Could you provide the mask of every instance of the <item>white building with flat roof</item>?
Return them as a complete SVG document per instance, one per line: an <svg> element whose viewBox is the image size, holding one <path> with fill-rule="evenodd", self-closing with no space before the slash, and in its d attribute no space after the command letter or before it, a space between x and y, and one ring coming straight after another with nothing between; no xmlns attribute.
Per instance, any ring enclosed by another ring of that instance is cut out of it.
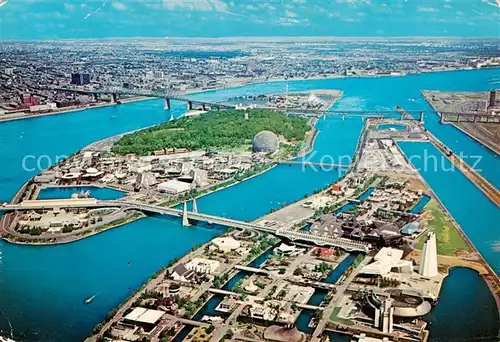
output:
<svg viewBox="0 0 500 342"><path fill-rule="evenodd" d="M191 270L200 273L208 274L212 274L216 271L220 264L220 262L219 261L202 258L195 258L185 264L185 267L189 270Z"/></svg>
<svg viewBox="0 0 500 342"><path fill-rule="evenodd" d="M133 322L149 324L154 325L158 322L165 313L164 311L156 310L149 309L141 307L136 307L129 314L125 316L125 320Z"/></svg>
<svg viewBox="0 0 500 342"><path fill-rule="evenodd" d="M169 180L169 181L158 184L157 187L158 191L173 195L179 194L190 190L191 189L191 185L189 183L183 182L176 180Z"/></svg>
<svg viewBox="0 0 500 342"><path fill-rule="evenodd" d="M403 251L401 250L387 247L383 247L376 255L374 258L374 262L362 268L360 274L379 275L383 276L388 274L392 270L396 269L397 272L402 273L411 273L413 270L413 266L411 261L407 260L401 260L403 256Z"/></svg>

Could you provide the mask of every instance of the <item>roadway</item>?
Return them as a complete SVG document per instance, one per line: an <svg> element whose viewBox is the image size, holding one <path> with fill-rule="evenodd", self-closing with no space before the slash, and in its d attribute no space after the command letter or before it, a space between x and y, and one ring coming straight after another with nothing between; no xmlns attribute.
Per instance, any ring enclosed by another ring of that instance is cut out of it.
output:
<svg viewBox="0 0 500 342"><path fill-rule="evenodd" d="M348 277L344 280L342 284L338 286L337 291L332 299L325 309L324 309L322 317L314 331L312 336L311 342L318 342L327 324L330 320L330 318L335 308L349 286L362 268L370 263L373 258L366 256L362 262L355 268L352 271Z"/></svg>
<svg viewBox="0 0 500 342"><path fill-rule="evenodd" d="M206 222L210 224L216 224L244 230L251 230L274 234L279 237L286 238L293 241L298 240L309 242L321 246L332 246L344 249L350 252L354 251L367 252L371 249L371 245L365 242L359 241L355 241L344 238L336 238L316 235L306 232L302 232L278 229L278 230L253 223L217 216L189 211L186 211L187 218L193 220ZM49 204L44 201L35 201L23 202L19 204L3 204L0 210L6 211L27 210L45 210L55 208L87 208L110 207L119 207L123 210L136 210L163 215L168 215L176 217L183 217L183 210L173 208L130 201L110 200L94 201L83 201L61 200L54 204Z"/></svg>
<svg viewBox="0 0 500 342"><path fill-rule="evenodd" d="M67 92L90 95L109 95L136 96L147 97L160 98L202 105L224 109L233 109L237 107L235 105L205 101L193 99L176 93L165 91L139 90L132 90L120 88L114 89L102 89L90 90L55 87L42 87L36 89Z"/></svg>

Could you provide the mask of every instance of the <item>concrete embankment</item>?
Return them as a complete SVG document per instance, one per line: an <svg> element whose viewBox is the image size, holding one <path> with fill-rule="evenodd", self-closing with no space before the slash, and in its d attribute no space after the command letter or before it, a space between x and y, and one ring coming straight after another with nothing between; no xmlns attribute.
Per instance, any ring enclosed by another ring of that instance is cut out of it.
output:
<svg viewBox="0 0 500 342"><path fill-rule="evenodd" d="M445 145L433 135L429 132L427 132L429 137L431 141L438 149L444 155L449 159L452 164L456 167L471 181L495 204L500 207L500 193L498 189L477 172L473 168L454 153L450 153L452 150Z"/></svg>
<svg viewBox="0 0 500 342"><path fill-rule="evenodd" d="M444 204L427 182L419 172L415 170L415 173L430 192L432 196L431 197L435 199L457 229L461 236L471 248L473 252L477 254L479 260L477 261L482 267L472 268L465 263L461 265L455 265L455 267L465 267L473 269L479 273L486 283L494 297L497 305L497 309L500 314L500 279L496 273L491 267L463 230L461 226L450 213ZM398 145L396 146L407 162L411 165L410 161ZM483 267L487 272L480 272Z"/></svg>

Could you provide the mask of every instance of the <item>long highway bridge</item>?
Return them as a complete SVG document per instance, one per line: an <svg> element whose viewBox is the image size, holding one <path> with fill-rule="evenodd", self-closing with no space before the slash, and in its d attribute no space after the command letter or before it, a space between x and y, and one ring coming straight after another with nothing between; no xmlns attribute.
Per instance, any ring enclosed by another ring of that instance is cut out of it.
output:
<svg viewBox="0 0 500 342"><path fill-rule="evenodd" d="M351 251L368 252L372 246L365 242L351 240L343 238L337 238L321 236L305 232L299 232L287 230L276 230L272 228L253 223L217 216L201 213L194 211L187 211L185 203L184 210L130 201L110 200L97 201L96 199L67 199L65 200L35 200L25 201L18 204L4 204L0 207L0 211L10 212L14 211L47 210L55 208L120 208L123 210L136 210L144 212L177 217L182 218L183 225L188 225L190 220L206 222L210 224L216 224L233 228L275 234L273 235L293 241L301 241L310 243L321 246L332 246Z"/></svg>
<svg viewBox="0 0 500 342"><path fill-rule="evenodd" d="M167 91L142 90L134 89L116 88L87 90L63 87L38 87L37 90L46 90L91 95L96 98L100 95L110 95L112 103L117 103L120 96L136 96L161 98L165 99L165 109L170 109L170 100L186 102L189 110L193 110L195 105L200 106L202 110L215 109L235 109L237 105L221 102L213 102L193 99L187 96ZM400 107L396 106L395 110L365 111L345 111L329 109L323 110L313 109L291 108L258 107L264 109L281 111L289 115L296 115L308 117L316 117L326 115L335 115L343 118L350 117L360 117L363 119L369 117L388 117L395 118L399 117L401 121L408 120L419 120L423 123L424 113L437 113L434 111L425 110L403 111ZM441 123L450 122L493 123L500 124L500 116L486 113L446 112L438 112Z"/></svg>
<svg viewBox="0 0 500 342"><path fill-rule="evenodd" d="M193 107L195 105L201 106L203 110L214 109L234 109L237 107L233 104L205 101L192 99L192 98L178 94L166 91L140 90L131 90L122 88L112 89L102 89L90 90L56 87L39 87L38 90L46 90L72 93L90 95L96 98L100 95L110 95L112 103L117 103L120 96L131 96L152 97L165 99L165 109L170 109L170 100L186 102L190 111Z"/></svg>
<svg viewBox="0 0 500 342"><path fill-rule="evenodd" d="M402 121L424 121L424 113L431 113L436 116L436 111L427 110L423 110L404 111L396 106L396 110L382 110L350 111L329 109L325 110L292 108L280 108L264 107L265 109L282 111L288 115L294 115L308 117L316 117L330 115L344 118L348 117L373 118L397 118ZM446 112L437 112L440 118L440 123L451 122L489 123L500 124L500 115L495 115L487 113Z"/></svg>

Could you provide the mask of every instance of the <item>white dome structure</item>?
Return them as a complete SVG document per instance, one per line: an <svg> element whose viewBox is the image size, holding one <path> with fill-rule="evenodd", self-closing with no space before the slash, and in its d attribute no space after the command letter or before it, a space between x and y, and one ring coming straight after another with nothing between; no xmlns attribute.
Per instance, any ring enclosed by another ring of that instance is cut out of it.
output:
<svg viewBox="0 0 500 342"><path fill-rule="evenodd" d="M252 143L252 147L254 152L264 152L268 153L270 152L274 152L278 149L279 145L278 136L277 138L276 134L270 131L262 131L257 133L254 138Z"/></svg>

